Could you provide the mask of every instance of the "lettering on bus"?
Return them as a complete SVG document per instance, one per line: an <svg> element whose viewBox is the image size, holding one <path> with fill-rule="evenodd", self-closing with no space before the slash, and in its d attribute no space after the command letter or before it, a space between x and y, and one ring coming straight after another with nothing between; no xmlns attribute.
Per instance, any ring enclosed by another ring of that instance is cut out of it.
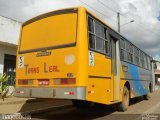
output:
<svg viewBox="0 0 160 120"><path fill-rule="evenodd" d="M43 70L44 73L57 72L59 72L58 66L54 65L52 65L48 66L47 63L44 63ZM27 63L25 66L25 73L28 74L36 74L40 72L40 67L36 66L37 67L30 67Z"/></svg>
<svg viewBox="0 0 160 120"><path fill-rule="evenodd" d="M51 55L51 51L49 51L43 50L45 51L38 52L36 55L36 57L49 56Z"/></svg>
<svg viewBox="0 0 160 120"><path fill-rule="evenodd" d="M39 73L39 67L30 67L29 65L25 65L25 70L26 74L30 74Z"/></svg>
<svg viewBox="0 0 160 120"><path fill-rule="evenodd" d="M51 66L47 66L47 63L44 63L44 73L53 72L59 72L58 66L53 66L55 65Z"/></svg>

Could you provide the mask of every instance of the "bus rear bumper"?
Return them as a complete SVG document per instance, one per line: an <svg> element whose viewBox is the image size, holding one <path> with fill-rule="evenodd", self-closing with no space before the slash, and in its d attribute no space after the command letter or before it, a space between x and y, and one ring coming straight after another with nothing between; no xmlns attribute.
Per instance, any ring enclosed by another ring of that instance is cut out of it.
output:
<svg viewBox="0 0 160 120"><path fill-rule="evenodd" d="M79 87L63 88L24 88L18 87L20 88L16 88L14 95L14 96L19 97L35 98L52 98L67 99L75 99L86 100L86 87Z"/></svg>

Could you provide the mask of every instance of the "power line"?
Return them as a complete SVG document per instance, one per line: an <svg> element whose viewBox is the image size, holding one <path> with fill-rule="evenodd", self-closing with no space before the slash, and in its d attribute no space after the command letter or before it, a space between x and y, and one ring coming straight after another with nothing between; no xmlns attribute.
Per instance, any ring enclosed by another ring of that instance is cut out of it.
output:
<svg viewBox="0 0 160 120"><path fill-rule="evenodd" d="M97 0L98 2L107 8L116 13L120 13L117 11L116 11L102 2L99 0Z"/></svg>
<svg viewBox="0 0 160 120"><path fill-rule="evenodd" d="M109 9L113 12L118 13L123 17L126 19L127 19L129 18L125 18L127 17L123 14L119 12L108 6L106 4L99 0L97 0L98 2L104 6ZM151 32L153 34L155 34L159 36L159 34L154 32L153 31L143 27L143 25L144 24L138 23L136 24L139 24L138 27L139 25L142 26L144 30ZM130 19L131 19L131 18L130 17Z"/></svg>
<svg viewBox="0 0 160 120"><path fill-rule="evenodd" d="M123 17L128 20L128 18L126 18L126 16L118 11L117 11L110 7L106 5L106 4L99 0L96 0L105 7L112 11L112 12L117 13L118 13ZM110 17L102 13L96 9L90 6L86 3L80 0L77 0L84 4L90 8L94 10L100 14L106 17L107 18L112 20L117 23L118 22L114 20L110 18L108 18ZM159 34L154 32L153 31L143 27L143 24L139 23L136 23L139 28L140 26L144 29L142 30L145 30L155 35L158 35L159 37ZM129 19L131 19L130 17ZM138 24L139 24L139 25L138 26Z"/></svg>
<svg viewBox="0 0 160 120"><path fill-rule="evenodd" d="M104 16L109 19L112 20L117 23L117 21L116 21L113 19L112 19L108 16L103 13L92 7L86 3L80 0L77 1L79 1L87 6L93 10Z"/></svg>
<svg viewBox="0 0 160 120"><path fill-rule="evenodd" d="M8 16L0 15L0 16L11 20L19 23L23 23L22 22L9 17Z"/></svg>
<svg viewBox="0 0 160 120"><path fill-rule="evenodd" d="M147 31L155 35L158 35L159 37L159 34L154 32L151 30L144 27L144 24L143 24L139 22L134 23L137 24L138 28L139 26L142 30L143 27L143 30ZM125 16L121 16L124 17L125 19L129 19L125 17ZM142 27L140 27L140 26L141 26Z"/></svg>
<svg viewBox="0 0 160 120"><path fill-rule="evenodd" d="M125 15L118 11L117 11L112 8L108 6L103 2L99 0L96 0L105 7L112 11L113 12L121 14L120 15L125 17ZM115 2L115 1L114 0L114 2Z"/></svg>
<svg viewBox="0 0 160 120"><path fill-rule="evenodd" d="M160 34L156 33L151 30L144 27L142 26L144 25L140 23L136 23L138 24L143 27L144 31L145 30L152 33L153 34L160 36Z"/></svg>

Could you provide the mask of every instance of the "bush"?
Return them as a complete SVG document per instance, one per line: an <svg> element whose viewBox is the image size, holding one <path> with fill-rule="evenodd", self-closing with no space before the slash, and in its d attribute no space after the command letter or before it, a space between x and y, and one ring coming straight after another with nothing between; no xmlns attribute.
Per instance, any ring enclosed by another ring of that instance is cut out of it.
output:
<svg viewBox="0 0 160 120"><path fill-rule="evenodd" d="M6 95L9 87L7 84L6 84L9 79L10 76L5 73L1 75L0 76L0 93L3 99Z"/></svg>

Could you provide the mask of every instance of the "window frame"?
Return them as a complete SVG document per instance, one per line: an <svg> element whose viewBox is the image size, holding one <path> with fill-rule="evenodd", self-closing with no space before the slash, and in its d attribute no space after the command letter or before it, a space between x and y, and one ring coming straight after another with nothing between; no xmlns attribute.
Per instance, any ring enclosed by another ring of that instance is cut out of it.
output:
<svg viewBox="0 0 160 120"><path fill-rule="evenodd" d="M92 15L88 14L87 15L87 26L88 40L88 44L89 50L91 50L98 53L105 55L109 57L111 56L110 44L110 40L107 26L103 24L103 23L96 19L97 18L92 17ZM104 34L104 38L96 34L96 29L95 31L96 27L95 29L96 25L95 27L96 22L103 27ZM102 41L103 39L103 48L104 46L103 52L97 49L97 43L96 45L97 41L97 38L101 39ZM91 48L90 45L89 34L93 35L95 40L95 48ZM93 24L94 28L93 26L94 30L93 29L94 33L91 31L89 31L89 23L88 25L89 18L93 20ZM106 44L106 43L108 43L107 47Z"/></svg>
<svg viewBox="0 0 160 120"><path fill-rule="evenodd" d="M147 70L151 70L151 65L148 65L151 63L147 62L149 61L147 60L152 58L137 47L134 45L129 41L122 37L121 37L119 45L120 47L120 60L128 63L133 64L137 66ZM122 44L123 42L123 46Z"/></svg>
<svg viewBox="0 0 160 120"><path fill-rule="evenodd" d="M88 46L89 50L105 55L110 58L111 56L111 41L109 35L109 31L108 33L109 28L102 22L96 18L91 15L92 14L87 13L87 26L88 42ZM139 67L147 70L152 70L149 67L148 57L151 61L152 58L137 47L129 41L123 37L121 36L122 37L118 40L120 41L119 44L120 60L126 62L127 62L131 64L133 64ZM101 25L102 25L104 32L104 38L100 36L95 33L95 24L96 22ZM100 52L102 51L97 50L96 41L97 41L96 37L97 37L104 41L104 49L103 51L105 52ZM95 49L91 48L90 45L89 38L89 34L93 35L94 36L95 44ZM89 18L93 20L93 26L94 32L89 31L88 17ZM131 59L129 62L128 57L130 53ZM146 63L143 56L145 55L146 57ZM122 40L124 44L122 48L122 46L121 42ZM107 48L106 46L106 42L108 43ZM146 67L145 68L145 63L148 66ZM123 60L122 57L122 52L123 54ZM142 57L141 55L142 53ZM130 46L132 47L129 47ZM127 50L128 49L130 50ZM150 66L151 68L151 65Z"/></svg>

